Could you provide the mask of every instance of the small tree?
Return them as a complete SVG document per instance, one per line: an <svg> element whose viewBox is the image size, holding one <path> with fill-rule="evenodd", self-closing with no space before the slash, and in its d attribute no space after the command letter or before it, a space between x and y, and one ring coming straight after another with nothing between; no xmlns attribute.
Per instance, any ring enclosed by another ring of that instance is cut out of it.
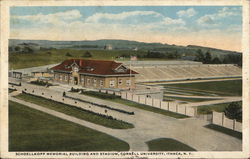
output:
<svg viewBox="0 0 250 159"><path fill-rule="evenodd" d="M212 61L213 64L221 64L221 60L217 57L215 57Z"/></svg>
<svg viewBox="0 0 250 159"><path fill-rule="evenodd" d="M18 46L15 46L14 49L16 51L20 51L22 49Z"/></svg>
<svg viewBox="0 0 250 159"><path fill-rule="evenodd" d="M72 56L68 51L65 55L65 56L72 57Z"/></svg>
<svg viewBox="0 0 250 159"><path fill-rule="evenodd" d="M205 59L204 54L203 54L201 49L198 49L196 53L196 56L195 61L204 62Z"/></svg>
<svg viewBox="0 0 250 159"><path fill-rule="evenodd" d="M212 62L212 57L210 53L211 52L206 52L204 62L206 64L208 64Z"/></svg>
<svg viewBox="0 0 250 159"><path fill-rule="evenodd" d="M83 55L82 57L88 57L86 58L92 57L92 54L88 51L86 51Z"/></svg>
<svg viewBox="0 0 250 159"><path fill-rule="evenodd" d="M238 103L240 102L233 102L231 103L226 107L224 112L226 117L231 118L229 119L233 119L240 120L241 122L242 118L242 106Z"/></svg>

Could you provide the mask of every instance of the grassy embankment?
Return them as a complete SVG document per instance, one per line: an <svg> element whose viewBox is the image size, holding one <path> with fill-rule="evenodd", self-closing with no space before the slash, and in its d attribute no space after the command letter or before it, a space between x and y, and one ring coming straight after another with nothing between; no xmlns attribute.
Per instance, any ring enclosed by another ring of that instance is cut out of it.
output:
<svg viewBox="0 0 250 159"><path fill-rule="evenodd" d="M187 83L173 84L168 84L163 86L169 87L167 86L177 88L182 91L192 92L194 93L199 92L208 93L208 95L212 93L218 96L241 96L242 94L242 80L230 80L226 81L220 81L202 82ZM207 94L202 94L205 95Z"/></svg>
<svg viewBox="0 0 250 159"><path fill-rule="evenodd" d="M212 113L212 111L220 112L224 112L225 108L231 103L220 103L222 104L217 104L202 106L198 107L197 110L198 114L208 114ZM242 102L238 102L240 103L241 106L242 104Z"/></svg>
<svg viewBox="0 0 250 159"><path fill-rule="evenodd" d="M73 116L77 118L85 120L96 124L102 125L106 127L118 129L126 129L135 127L133 125L133 124L122 121L109 118L98 115L81 109L57 102L53 101L40 97L30 95L26 94L21 94L17 96L16 97L16 98L42 106L56 111L61 112L68 115Z"/></svg>
<svg viewBox="0 0 250 159"><path fill-rule="evenodd" d="M34 109L29 108L23 105L10 101L9 104L9 150L12 151L129 151L129 145L125 142L105 134L70 122L65 120L60 119Z"/></svg>
<svg viewBox="0 0 250 159"><path fill-rule="evenodd" d="M198 95L194 93L200 93L202 92L203 94L198 96L206 96L206 91L208 97L211 93L217 96L241 96L242 94L242 80L229 80L227 81L219 81L205 82L187 83L173 84L163 85L166 87L170 87L179 88L182 93L186 90L189 94L193 92L195 96L196 95ZM228 105L230 103L222 103L220 104L216 104L203 106L199 106L197 110L198 110L198 114L208 114L212 112L212 111L223 112ZM195 102L196 98L190 98L186 97L182 99L185 103L187 101L191 101ZM182 100L181 98L177 97L169 97L175 99ZM168 100L168 97L164 97L167 98Z"/></svg>
<svg viewBox="0 0 250 159"><path fill-rule="evenodd" d="M170 96L172 97L166 96L164 96L164 100L169 101L175 101L176 100L181 101L185 103L192 102L200 102L213 100L215 99L203 98L193 98L179 97L174 97Z"/></svg>

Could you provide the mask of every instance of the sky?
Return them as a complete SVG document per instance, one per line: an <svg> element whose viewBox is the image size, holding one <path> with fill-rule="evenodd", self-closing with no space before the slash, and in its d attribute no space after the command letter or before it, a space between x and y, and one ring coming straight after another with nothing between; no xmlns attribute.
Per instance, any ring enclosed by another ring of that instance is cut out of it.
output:
<svg viewBox="0 0 250 159"><path fill-rule="evenodd" d="M73 41L84 40L113 39L134 40L144 42L156 42L179 45L196 45L205 46L235 51L241 51L242 21L242 8L239 6L87 6L67 7L63 6L55 7L50 6L36 7L32 6L30 7L11 7L10 12L10 39L17 39L40 40L69 40Z"/></svg>

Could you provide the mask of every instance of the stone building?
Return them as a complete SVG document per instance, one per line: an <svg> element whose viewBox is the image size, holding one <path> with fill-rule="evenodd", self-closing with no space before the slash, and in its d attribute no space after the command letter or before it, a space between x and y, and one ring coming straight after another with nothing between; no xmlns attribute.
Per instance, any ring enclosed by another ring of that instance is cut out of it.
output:
<svg viewBox="0 0 250 159"><path fill-rule="evenodd" d="M121 63L118 63L114 61L95 60L73 59L63 61L61 64L60 64L51 68L53 72L54 76L54 81L57 82L72 85L77 85L90 88L95 88L100 89L104 88L119 89L131 89L135 88L135 75L138 73L126 67Z"/></svg>

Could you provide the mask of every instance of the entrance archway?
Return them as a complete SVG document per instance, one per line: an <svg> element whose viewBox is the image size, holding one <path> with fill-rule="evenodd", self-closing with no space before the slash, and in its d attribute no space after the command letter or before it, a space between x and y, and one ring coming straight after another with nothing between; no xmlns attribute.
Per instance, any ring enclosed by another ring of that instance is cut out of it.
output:
<svg viewBox="0 0 250 159"><path fill-rule="evenodd" d="M78 77L74 77L74 84L77 85L78 85Z"/></svg>

